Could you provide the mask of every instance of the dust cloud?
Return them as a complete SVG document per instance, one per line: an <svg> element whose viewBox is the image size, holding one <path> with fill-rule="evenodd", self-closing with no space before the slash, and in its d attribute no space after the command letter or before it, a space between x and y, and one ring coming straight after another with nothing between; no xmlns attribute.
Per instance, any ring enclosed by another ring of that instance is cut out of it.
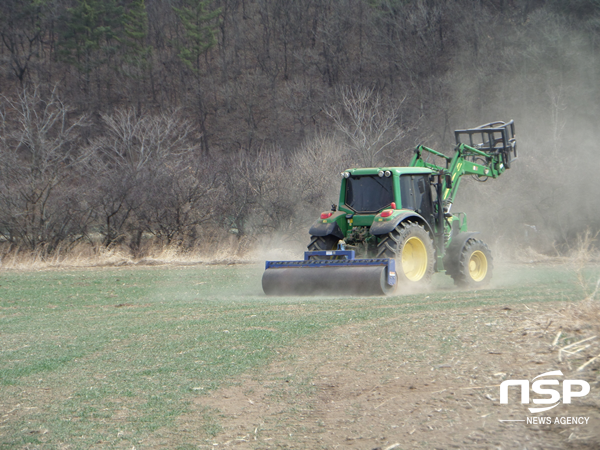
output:
<svg viewBox="0 0 600 450"><path fill-rule="evenodd" d="M574 31L558 17L541 12L533 15L525 28L525 35L516 39L506 36L490 41L476 55L467 47L456 61L449 86L454 102L450 121L454 128L470 127L498 120L515 120L519 157L499 179L481 183L467 177L462 185L452 212L463 210L469 216L469 228L481 231L497 256L524 261L537 258L536 254L553 255L569 255L577 245L577 237L589 229L593 233L600 229L600 208L598 178L600 127L598 128L600 88L597 77L600 62L591 35L585 31Z"/></svg>

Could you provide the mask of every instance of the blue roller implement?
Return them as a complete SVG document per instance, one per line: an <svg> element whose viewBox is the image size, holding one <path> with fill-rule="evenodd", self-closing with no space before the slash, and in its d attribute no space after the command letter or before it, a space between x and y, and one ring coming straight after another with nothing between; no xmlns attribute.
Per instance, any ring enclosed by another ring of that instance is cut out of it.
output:
<svg viewBox="0 0 600 450"><path fill-rule="evenodd" d="M355 259L355 250L333 250L329 251L308 251L304 253L304 260L298 261L266 261L266 269L262 278L262 286L266 295L385 295L394 291L397 280L395 269L395 260L386 258L372 259Z"/></svg>

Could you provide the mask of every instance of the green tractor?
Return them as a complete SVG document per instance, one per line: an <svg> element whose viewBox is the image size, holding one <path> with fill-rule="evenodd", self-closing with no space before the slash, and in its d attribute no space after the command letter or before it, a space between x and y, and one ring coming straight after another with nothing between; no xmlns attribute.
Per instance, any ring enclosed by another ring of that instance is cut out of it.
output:
<svg viewBox="0 0 600 450"><path fill-rule="evenodd" d="M323 212L310 229L311 241L303 261L267 261L262 283L265 294L282 295L332 293L347 293L361 295L380 295L396 292L398 287L419 286L427 283L434 272L444 272L451 276L458 286L476 288L486 286L492 275L492 257L488 246L477 237L478 232L468 232L466 214L450 212L463 174L470 175L481 181L500 176L517 157L514 122L489 123L475 128L455 131L456 146L451 157L421 145L416 148L409 167L390 167L349 169L343 172L339 202L339 208L333 204L331 211ZM446 163L442 166L426 161L425 156L434 155Z"/></svg>

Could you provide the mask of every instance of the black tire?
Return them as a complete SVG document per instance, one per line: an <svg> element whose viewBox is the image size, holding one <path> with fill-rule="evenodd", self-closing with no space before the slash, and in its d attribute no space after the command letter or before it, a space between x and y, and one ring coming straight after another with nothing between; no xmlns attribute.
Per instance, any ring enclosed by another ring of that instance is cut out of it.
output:
<svg viewBox="0 0 600 450"><path fill-rule="evenodd" d="M460 287L471 288L482 288L487 286L492 278L493 266L493 260L491 252L486 244L480 240L474 239L468 239L459 254L457 260L451 261L447 271L449 275L453 278L455 284Z"/></svg>
<svg viewBox="0 0 600 450"><path fill-rule="evenodd" d="M325 236L312 236L311 241L307 247L309 251L317 251L336 250L340 238L330 235ZM330 257L324 256L312 256L308 259L319 260L323 260L330 259Z"/></svg>
<svg viewBox="0 0 600 450"><path fill-rule="evenodd" d="M422 225L409 221L403 221L392 231L380 239L378 246L377 258L394 258L396 261L397 286L418 286L425 285L429 282L434 270L435 254L432 240L429 234Z"/></svg>

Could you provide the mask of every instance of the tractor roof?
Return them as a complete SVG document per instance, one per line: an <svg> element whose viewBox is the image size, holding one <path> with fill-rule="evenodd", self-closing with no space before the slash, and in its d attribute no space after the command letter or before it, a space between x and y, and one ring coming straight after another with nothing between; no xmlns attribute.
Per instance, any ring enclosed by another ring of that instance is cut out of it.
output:
<svg viewBox="0 0 600 450"><path fill-rule="evenodd" d="M382 171L388 170L398 175L413 174L430 174L435 172L431 169L420 167L380 167L376 168L360 168L350 169L346 170L353 175L375 175Z"/></svg>

